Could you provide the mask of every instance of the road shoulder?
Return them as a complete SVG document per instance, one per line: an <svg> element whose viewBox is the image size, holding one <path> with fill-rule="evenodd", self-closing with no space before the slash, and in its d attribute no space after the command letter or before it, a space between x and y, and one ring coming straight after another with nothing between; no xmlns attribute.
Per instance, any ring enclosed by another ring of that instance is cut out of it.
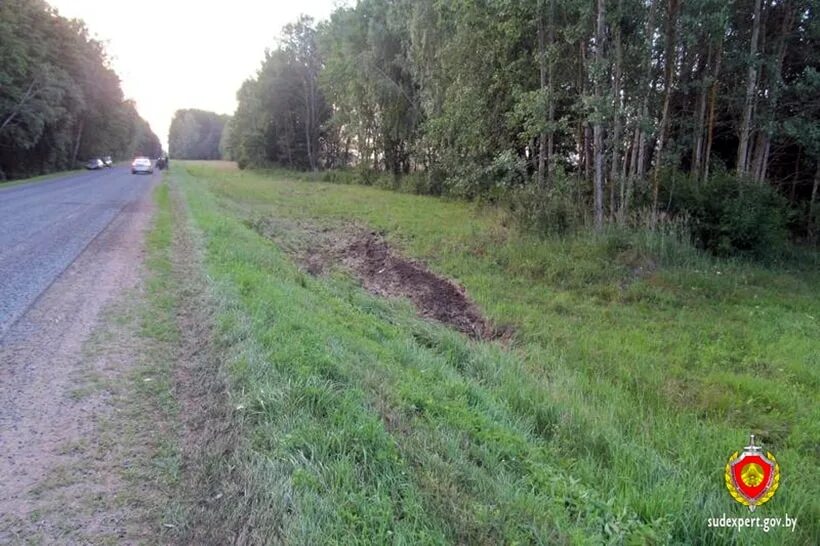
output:
<svg viewBox="0 0 820 546"><path fill-rule="evenodd" d="M175 340L156 335L153 318L157 302L151 296L156 276L149 263L153 252L150 241L156 231L154 199L150 192L134 206L128 207L76 260L5 337L0 348L0 397L2 405L0 436L0 474L11 477L0 483L0 543L117 543L154 542L177 527L174 496L180 470L171 369L174 363L168 348Z"/></svg>

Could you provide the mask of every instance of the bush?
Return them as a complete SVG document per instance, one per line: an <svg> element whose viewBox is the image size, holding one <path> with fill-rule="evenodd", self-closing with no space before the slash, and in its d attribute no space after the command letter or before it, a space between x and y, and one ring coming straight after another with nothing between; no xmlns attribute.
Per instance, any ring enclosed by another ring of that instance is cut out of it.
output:
<svg viewBox="0 0 820 546"><path fill-rule="evenodd" d="M508 190L507 204L514 220L522 230L532 232L540 236L555 234L561 235L574 231L584 225L584 213L581 205L575 202L568 179L556 178L552 186L548 189L543 189L534 184Z"/></svg>
<svg viewBox="0 0 820 546"><path fill-rule="evenodd" d="M465 161L461 158L449 158L440 162L438 166L433 169L433 180L442 185L443 192L455 197L470 200L477 199L486 203L494 203L503 199L509 191L522 186L526 184L528 179L526 161L518 156L511 150L506 150L485 161Z"/></svg>
<svg viewBox="0 0 820 546"><path fill-rule="evenodd" d="M454 197L471 200L488 193L491 188L491 184L484 175L484 170L478 165L471 163L467 163L453 167L447 170L447 176L444 182L448 194Z"/></svg>
<svg viewBox="0 0 820 546"><path fill-rule="evenodd" d="M376 171L369 168L363 165L357 166L358 178L360 184L368 186L372 186L378 177L378 173Z"/></svg>
<svg viewBox="0 0 820 546"><path fill-rule="evenodd" d="M423 172L413 172L402 176L399 182L399 191L406 193L425 195L431 194L428 175Z"/></svg>
<svg viewBox="0 0 820 546"><path fill-rule="evenodd" d="M358 182L355 171L340 169L323 171L321 181L338 184L352 184Z"/></svg>
<svg viewBox="0 0 820 546"><path fill-rule="evenodd" d="M665 201L669 203L669 212L676 214L686 214L689 218L689 225L695 245L718 256L749 255L758 258L771 257L780 253L788 242L787 220L788 210L786 200L768 185L750 181L726 174L713 176L709 181L697 183L687 178L672 191L668 187Z"/></svg>

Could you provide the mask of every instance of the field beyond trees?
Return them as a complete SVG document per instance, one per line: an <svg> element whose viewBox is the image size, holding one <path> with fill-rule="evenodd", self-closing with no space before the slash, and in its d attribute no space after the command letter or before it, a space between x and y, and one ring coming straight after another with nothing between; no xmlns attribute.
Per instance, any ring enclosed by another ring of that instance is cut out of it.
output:
<svg viewBox="0 0 820 546"><path fill-rule="evenodd" d="M289 172L240 171L230 164L176 162L166 181L189 214L211 291L218 342L229 387L230 423L240 438L231 453L207 467L208 482L228 496L202 521L249 542L400 544L448 543L811 544L820 542L817 440L820 435L819 366L820 277L816 268L769 267L713 258L691 249L666 250L680 241L620 230L540 240L510 228L504 210L359 186L295 181ZM408 300L379 298L366 290L341 260L312 275L305 257L322 244L358 230L378 234L394 252L460 284L490 322L507 333L496 340L478 341L419 314ZM729 455L747 444L749 432L778 457L784 478L775 497L754 515L798 518L795 532L707 528L707 517L748 516L748 509L732 501L723 484L723 468Z"/></svg>

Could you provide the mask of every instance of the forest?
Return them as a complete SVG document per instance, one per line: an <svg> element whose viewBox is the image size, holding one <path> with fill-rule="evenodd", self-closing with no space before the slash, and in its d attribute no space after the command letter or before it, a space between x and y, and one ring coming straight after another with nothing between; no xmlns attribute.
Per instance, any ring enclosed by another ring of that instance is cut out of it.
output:
<svg viewBox="0 0 820 546"><path fill-rule="evenodd" d="M317 24L306 16L285 27L275 48L267 52L260 70L238 90L238 106L223 140L223 152L242 167L278 166L324 172L324 179L362 182L426 193L505 203L525 226L540 232L563 232L584 226L600 230L609 225L687 230L696 244L716 254L768 255L789 241L816 242L820 172L820 56L817 0L528 0L361 0L353 7L337 7L328 20Z"/></svg>
<svg viewBox="0 0 820 546"><path fill-rule="evenodd" d="M61 17L43 0L3 0L0 4L0 134L0 181L75 168L89 158L108 155L116 159L124 159L136 155L158 156L162 149L159 139L139 114L133 101L125 100L118 76L112 69L102 43L92 38L82 22Z"/></svg>
<svg viewBox="0 0 820 546"><path fill-rule="evenodd" d="M172 120L169 132L169 152L174 158L181 159L208 160L220 159L223 154L220 147L223 136L223 131L229 116L196 109L183 109L176 112Z"/></svg>

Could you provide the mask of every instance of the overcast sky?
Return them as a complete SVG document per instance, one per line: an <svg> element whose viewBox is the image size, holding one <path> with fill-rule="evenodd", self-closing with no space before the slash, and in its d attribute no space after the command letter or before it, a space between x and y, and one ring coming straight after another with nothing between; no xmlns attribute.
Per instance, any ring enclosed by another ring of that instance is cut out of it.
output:
<svg viewBox="0 0 820 546"><path fill-rule="evenodd" d="M167 148L168 130L174 111L181 108L198 108L232 115L236 105L235 94L244 80L255 74L263 58L265 48L273 48L282 27L304 13L319 20L328 18L335 5L349 3L341 0L236 0L213 2L223 8L210 7L208 0L46 0L65 17L84 19L91 35L105 43L114 68L122 80L124 95L136 101L139 112L148 122Z"/></svg>

